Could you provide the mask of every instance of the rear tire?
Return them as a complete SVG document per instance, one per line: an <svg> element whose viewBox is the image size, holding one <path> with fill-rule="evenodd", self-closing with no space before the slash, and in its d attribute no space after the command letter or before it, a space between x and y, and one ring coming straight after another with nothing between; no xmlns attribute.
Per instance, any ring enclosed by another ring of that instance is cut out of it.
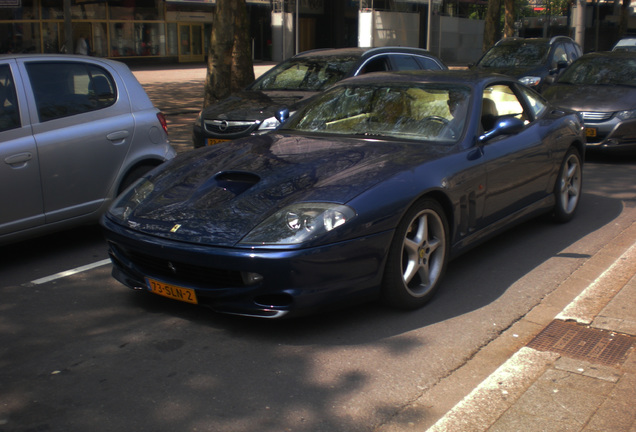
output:
<svg viewBox="0 0 636 432"><path fill-rule="evenodd" d="M398 226L390 247L384 274L382 290L382 298L393 307L404 309L415 309L421 307L433 296L439 285L445 271L448 259L449 245L449 230L444 211L438 203L431 199L424 199L415 204L406 214Z"/></svg>
<svg viewBox="0 0 636 432"><path fill-rule="evenodd" d="M582 162L581 157L577 149L572 147L567 151L560 168L554 190L555 198L554 219L558 222L562 223L567 222L573 218L576 212L581 197L582 189Z"/></svg>

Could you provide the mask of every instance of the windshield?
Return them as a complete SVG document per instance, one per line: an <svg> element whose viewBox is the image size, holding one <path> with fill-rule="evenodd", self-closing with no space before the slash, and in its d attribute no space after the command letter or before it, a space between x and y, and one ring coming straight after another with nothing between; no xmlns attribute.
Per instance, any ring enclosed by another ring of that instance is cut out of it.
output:
<svg viewBox="0 0 636 432"><path fill-rule="evenodd" d="M320 57L303 57L290 59L278 65L256 80L248 89L253 90L286 90L309 91L320 91L343 79L358 61L358 57L352 56L340 57L332 56L328 57L322 56Z"/></svg>
<svg viewBox="0 0 636 432"><path fill-rule="evenodd" d="M591 85L619 85L636 86L636 56L632 58L621 58L601 56L581 57L567 69L557 82L564 84Z"/></svg>
<svg viewBox="0 0 636 432"><path fill-rule="evenodd" d="M480 61L478 66L485 67L491 67L495 68L508 67L527 67L538 66L544 63L547 55L549 47L547 43L528 42L522 42L518 43L507 43L492 47Z"/></svg>
<svg viewBox="0 0 636 432"><path fill-rule="evenodd" d="M470 87L452 84L401 84L383 85L377 83L373 85L342 85L318 96L313 102L291 118L283 125L282 129L289 130L345 135L356 135L432 141L450 144L457 142L465 127L470 95Z"/></svg>

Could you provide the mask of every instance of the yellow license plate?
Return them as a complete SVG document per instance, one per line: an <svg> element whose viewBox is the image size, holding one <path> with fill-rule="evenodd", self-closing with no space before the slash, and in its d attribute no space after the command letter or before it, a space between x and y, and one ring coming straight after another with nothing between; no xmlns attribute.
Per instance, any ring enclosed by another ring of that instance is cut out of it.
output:
<svg viewBox="0 0 636 432"><path fill-rule="evenodd" d="M151 292L165 297L177 300L194 304L198 304L198 302L195 291L193 289L181 287L148 278L146 278L148 287Z"/></svg>
<svg viewBox="0 0 636 432"><path fill-rule="evenodd" d="M230 141L226 139L218 139L208 138L207 141L207 145L209 146L217 144L223 142Z"/></svg>
<svg viewBox="0 0 636 432"><path fill-rule="evenodd" d="M586 137L596 137L597 133L597 129L595 128L585 128Z"/></svg>

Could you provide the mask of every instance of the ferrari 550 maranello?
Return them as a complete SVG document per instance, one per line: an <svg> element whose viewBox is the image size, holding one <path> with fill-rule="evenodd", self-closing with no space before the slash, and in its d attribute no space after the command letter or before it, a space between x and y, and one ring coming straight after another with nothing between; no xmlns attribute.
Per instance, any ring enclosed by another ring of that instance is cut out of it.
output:
<svg viewBox="0 0 636 432"><path fill-rule="evenodd" d="M450 259L470 247L526 219L549 212L559 223L573 218L581 196L585 138L582 122L577 114L550 106L541 96L511 78L468 72L371 74L342 81L287 119L277 131L185 153L149 174L122 194L103 218L115 278L131 288L213 308L219 312L267 318L290 317L330 307L374 299L396 308L413 309L424 305L438 288Z"/></svg>

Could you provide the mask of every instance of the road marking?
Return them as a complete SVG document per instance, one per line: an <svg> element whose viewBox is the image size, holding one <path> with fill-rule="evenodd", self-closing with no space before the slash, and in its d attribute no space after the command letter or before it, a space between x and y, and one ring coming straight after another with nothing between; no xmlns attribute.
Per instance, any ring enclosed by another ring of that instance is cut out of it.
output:
<svg viewBox="0 0 636 432"><path fill-rule="evenodd" d="M31 281L28 285L39 285L76 274L109 264L112 261L109 259L105 259L100 261L58 273Z"/></svg>

